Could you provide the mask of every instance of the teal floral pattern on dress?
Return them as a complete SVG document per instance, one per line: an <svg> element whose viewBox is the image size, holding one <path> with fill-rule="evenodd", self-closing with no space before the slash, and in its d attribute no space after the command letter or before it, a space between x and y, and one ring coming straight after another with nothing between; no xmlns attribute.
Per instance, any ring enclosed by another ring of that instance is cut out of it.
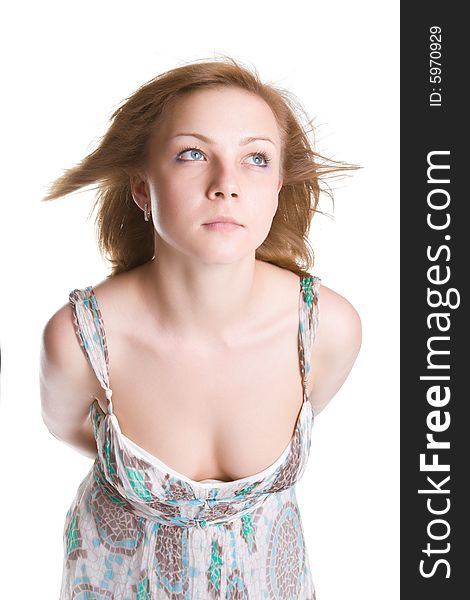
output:
<svg viewBox="0 0 470 600"><path fill-rule="evenodd" d="M296 483L302 477L308 460L314 414L306 390L311 372L310 358L319 316L319 298L320 278L313 276L299 278L299 316L298 343L303 400L289 445L277 461L259 473L234 481L197 482L166 468L164 463L124 436L112 408L107 345L104 323L93 288L75 289L69 295L77 339L106 394L109 409L104 414L95 398L89 409L98 452L91 469L80 485L67 513L63 536L64 558L60 600L84 599L187 600L191 598L238 600L315 600L315 594L295 492Z"/></svg>
<svg viewBox="0 0 470 600"><path fill-rule="evenodd" d="M253 539L255 531L252 515L249 513L241 517L241 522L242 534L247 543L250 550L252 549L253 543Z"/></svg>
<svg viewBox="0 0 470 600"><path fill-rule="evenodd" d="M213 541L212 544L211 560L209 570L209 577L211 585L218 591L220 590L221 569L222 561L222 556L217 545L217 541Z"/></svg>
<svg viewBox="0 0 470 600"><path fill-rule="evenodd" d="M77 519L76 515L73 515L69 525L67 529L67 546L66 551L68 555L73 551L77 549L79 545L78 538L78 532L76 524Z"/></svg>
<svg viewBox="0 0 470 600"><path fill-rule="evenodd" d="M308 308L311 308L314 296L312 289L314 281L314 278L311 276L303 278L301 283L306 303Z"/></svg>
<svg viewBox="0 0 470 600"><path fill-rule="evenodd" d="M152 498L150 491L145 487L144 480L144 474L140 471L130 468L126 468L128 479L133 489L139 498L143 500L151 500Z"/></svg>
<svg viewBox="0 0 470 600"><path fill-rule="evenodd" d="M115 472L114 468L111 462L111 447L109 438L106 438L104 443L104 447L106 464L108 469L108 473L112 476Z"/></svg>
<svg viewBox="0 0 470 600"><path fill-rule="evenodd" d="M151 600L151 597L149 587L149 580L148 576L144 576L144 578L139 581L137 587L137 594L135 597L136 600Z"/></svg>

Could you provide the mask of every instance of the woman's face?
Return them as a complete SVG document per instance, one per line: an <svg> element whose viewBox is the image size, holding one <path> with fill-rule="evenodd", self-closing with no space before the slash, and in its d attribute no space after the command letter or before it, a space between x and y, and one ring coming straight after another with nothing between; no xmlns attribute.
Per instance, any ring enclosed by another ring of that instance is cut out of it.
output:
<svg viewBox="0 0 470 600"><path fill-rule="evenodd" d="M278 205L278 194L282 186L280 175L281 139L275 118L270 108L261 98L235 87L220 87L192 92L177 99L168 110L162 123L155 132L150 145L148 165L145 172L131 180L134 199L142 209L145 202L151 202L153 222L158 235L156 241L156 256L162 244L206 263L231 263L255 251L267 237ZM208 224L221 217L233 217L240 225Z"/></svg>

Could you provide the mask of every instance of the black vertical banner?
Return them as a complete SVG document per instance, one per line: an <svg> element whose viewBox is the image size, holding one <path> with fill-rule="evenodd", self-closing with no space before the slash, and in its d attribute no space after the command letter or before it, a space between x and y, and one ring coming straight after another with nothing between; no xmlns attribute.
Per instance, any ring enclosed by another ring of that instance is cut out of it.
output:
<svg viewBox="0 0 470 600"><path fill-rule="evenodd" d="M432 1L418 4L401 2L401 158L401 310L401 599L448 600L470 598L468 577L470 573L469 502L470 474L470 398L466 380L470 375L468 300L470 269L470 198L464 182L470 171L468 80L468 25L457 3Z"/></svg>

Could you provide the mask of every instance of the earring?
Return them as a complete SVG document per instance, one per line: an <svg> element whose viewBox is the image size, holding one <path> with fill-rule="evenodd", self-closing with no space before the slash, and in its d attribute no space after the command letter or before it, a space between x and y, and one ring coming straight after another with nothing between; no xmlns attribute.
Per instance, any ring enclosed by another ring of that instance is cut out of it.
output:
<svg viewBox="0 0 470 600"><path fill-rule="evenodd" d="M148 207L148 203L145 203L144 206L144 220L149 222L150 214Z"/></svg>

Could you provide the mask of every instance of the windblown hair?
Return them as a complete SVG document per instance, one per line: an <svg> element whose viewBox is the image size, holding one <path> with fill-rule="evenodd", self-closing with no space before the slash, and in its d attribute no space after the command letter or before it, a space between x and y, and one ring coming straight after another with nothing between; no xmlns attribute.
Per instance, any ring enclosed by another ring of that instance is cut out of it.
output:
<svg viewBox="0 0 470 600"><path fill-rule="evenodd" d="M315 152L308 135L313 132L313 126L299 102L287 91L270 84L262 83L257 72L252 72L233 59L225 56L218 60L195 62L164 72L143 85L121 103L111 116L111 124L95 150L53 182L43 200L53 200L94 184L98 194L93 209L98 206L95 222L100 252L112 264L111 276L129 270L154 258L154 239L155 231L152 220L144 221L141 210L133 201L129 176L145 167L152 134L165 118L165 112L177 98L192 91L217 86L234 86L259 96L269 105L275 117L281 137L281 159L280 166L283 185L279 194L277 211L267 238L256 250L255 258L290 270L299 275L309 274L314 264L314 254L308 239L310 224L319 203L320 193L325 192L334 202L330 187L323 185L326 178L342 176L343 171L357 168L356 166L328 159Z"/></svg>

